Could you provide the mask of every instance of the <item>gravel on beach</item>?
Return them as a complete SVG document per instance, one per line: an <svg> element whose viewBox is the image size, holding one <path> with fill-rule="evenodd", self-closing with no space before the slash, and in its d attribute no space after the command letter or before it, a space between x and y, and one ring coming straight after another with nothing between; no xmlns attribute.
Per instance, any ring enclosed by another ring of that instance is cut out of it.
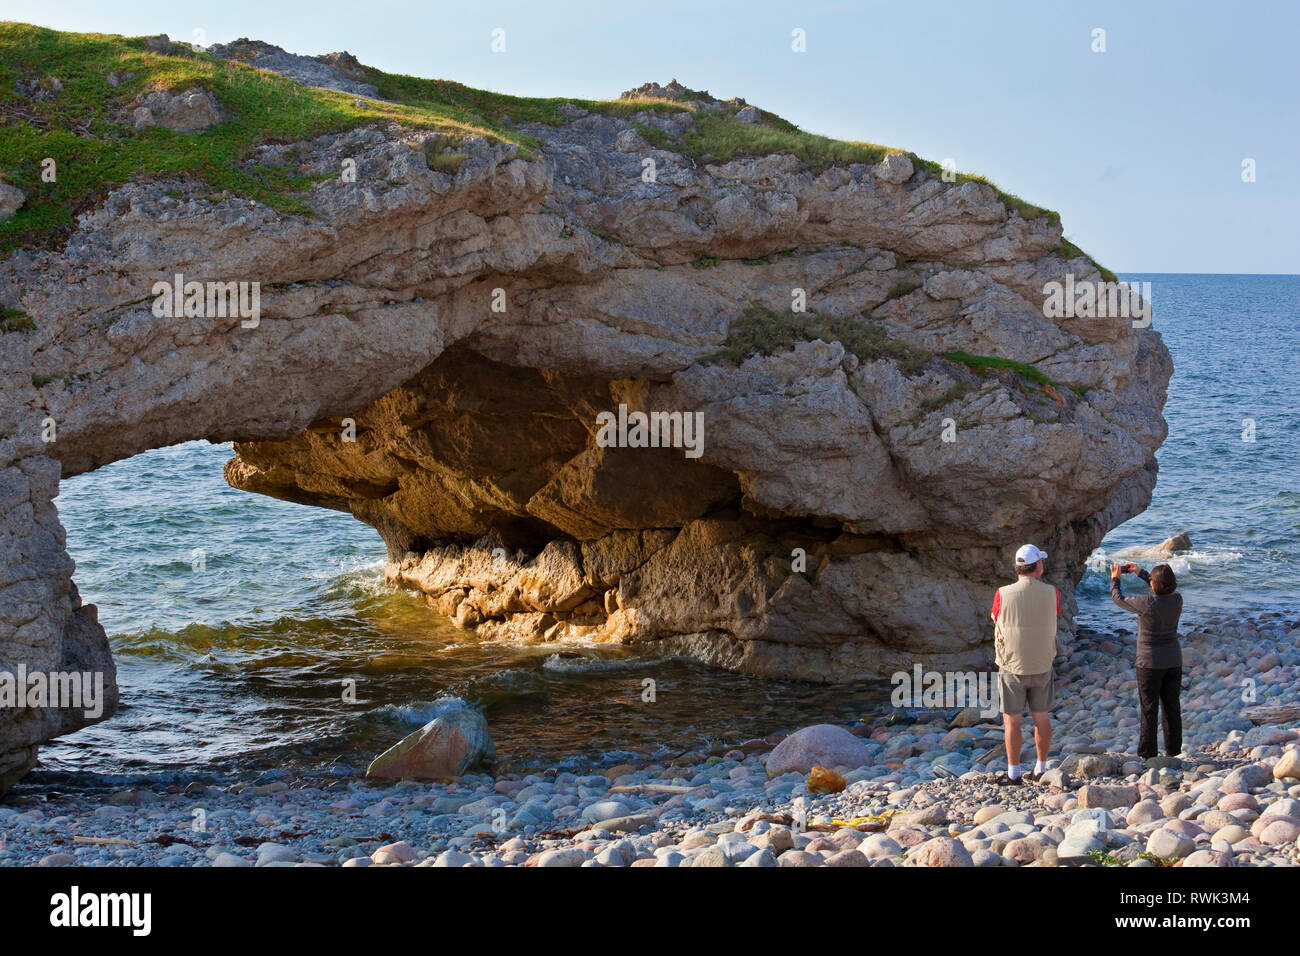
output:
<svg viewBox="0 0 1300 956"><path fill-rule="evenodd" d="M1132 633L1082 635L1059 665L1051 769L1040 781L1010 788L992 783L1005 766L1000 723L977 723L970 712L908 712L850 728L870 754L865 766L839 768L848 785L838 794L808 793L807 774L793 771L769 778L765 763L781 736L756 738L731 749L686 754L666 763L625 764L582 775L556 771L506 776L468 775L449 783L384 783L337 776L302 777L271 769L255 781L217 787L201 782L113 791L88 789L62 794L24 783L0 801L0 866L1057 866L1293 866L1300 862L1300 721L1255 726L1243 713L1253 707L1300 704L1300 620L1272 612L1248 619L1209 618L1184 635L1183 752L1178 760L1136 758L1138 709ZM1026 763L1032 768L1032 723L1025 718ZM873 833L842 824L865 819Z"/></svg>

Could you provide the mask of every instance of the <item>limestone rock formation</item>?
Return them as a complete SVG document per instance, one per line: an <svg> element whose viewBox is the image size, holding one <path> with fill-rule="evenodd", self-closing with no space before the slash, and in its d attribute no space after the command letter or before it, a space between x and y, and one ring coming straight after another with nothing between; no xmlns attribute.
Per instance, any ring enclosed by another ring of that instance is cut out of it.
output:
<svg viewBox="0 0 1300 956"><path fill-rule="evenodd" d="M153 448L197 438L238 443L225 475L235 487L355 514L387 541L390 578L422 590L438 610L492 638L648 643L742 671L837 681L912 667L987 663L991 590L1008 579L1015 547L1031 540L1052 554L1047 578L1060 587L1067 637L1084 560L1106 532L1150 503L1171 361L1158 333L1124 318L1044 318L1044 284L1102 280L1096 265L1062 241L1061 226L972 179L953 183L902 152L853 163L781 153L702 159L698 140L717 122L752 129L744 103L660 87L692 108L562 103L553 122L510 121L531 147L374 120L300 143L266 142L243 161L253 171L292 170L305 181L298 214L188 180L146 179L112 189L56 247L19 249L0 262L0 304L34 318L35 330L0 334L0 508L6 545L0 565L0 666L85 660L112 671L104 633L78 599L53 502L58 479ZM254 320L231 309L157 310L156 282L259 283L261 308ZM597 440L604 412L701 426L698 458L685 447L606 446ZM77 721L0 714L0 778L27 766L37 745ZM57 441L42 441L44 422L57 424Z"/></svg>

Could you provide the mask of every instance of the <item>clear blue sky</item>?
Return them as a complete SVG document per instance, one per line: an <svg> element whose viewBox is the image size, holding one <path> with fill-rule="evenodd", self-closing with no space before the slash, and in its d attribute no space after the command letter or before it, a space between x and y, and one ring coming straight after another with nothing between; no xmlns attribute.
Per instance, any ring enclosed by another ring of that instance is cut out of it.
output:
<svg viewBox="0 0 1300 956"><path fill-rule="evenodd" d="M138 35L162 32L189 41L197 28L209 44L248 35L308 55L346 49L371 66L517 94L607 98L649 80L680 82L724 98L739 95L813 132L907 148L937 161L951 156L961 171L981 173L1023 198L1061 212L1067 236L1118 272L1300 273L1300 68L1297 63L1300 3L1278 0L1240 4L1191 0L1078 0L862 2L597 2L593 0L414 2L140 0L124 3L0 0L0 19L34 22L61 29ZM1249 156L1257 163L1257 182L1242 183L1240 164ZM807 53L791 52L791 30L806 30ZM1106 53L1092 53L1092 30L1106 29ZM505 29L506 52L491 52L491 30Z"/></svg>

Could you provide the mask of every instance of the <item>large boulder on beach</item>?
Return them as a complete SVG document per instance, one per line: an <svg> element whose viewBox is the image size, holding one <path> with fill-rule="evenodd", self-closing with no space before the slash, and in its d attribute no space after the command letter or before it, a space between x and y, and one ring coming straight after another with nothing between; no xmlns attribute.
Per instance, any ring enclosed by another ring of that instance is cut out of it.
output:
<svg viewBox="0 0 1300 956"><path fill-rule="evenodd" d="M485 717L477 710L464 707L443 713L375 758L367 769L365 777L375 779L441 780L459 777L478 764L496 758Z"/></svg>
<svg viewBox="0 0 1300 956"><path fill-rule="evenodd" d="M793 771L808 775L816 765L827 768L842 767L856 769L869 763L871 759L870 751L863 741L841 726L822 724L804 728L788 736L777 745L767 759L766 767L769 778Z"/></svg>

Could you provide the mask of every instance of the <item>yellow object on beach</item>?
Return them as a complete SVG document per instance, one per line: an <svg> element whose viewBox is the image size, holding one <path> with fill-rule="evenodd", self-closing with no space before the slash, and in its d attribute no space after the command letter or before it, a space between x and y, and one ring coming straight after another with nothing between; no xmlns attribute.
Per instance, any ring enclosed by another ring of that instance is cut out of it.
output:
<svg viewBox="0 0 1300 956"><path fill-rule="evenodd" d="M854 817L847 820L835 819L831 821L834 826L855 828L867 824L887 824L897 811L890 810L880 814L869 814L865 816Z"/></svg>

